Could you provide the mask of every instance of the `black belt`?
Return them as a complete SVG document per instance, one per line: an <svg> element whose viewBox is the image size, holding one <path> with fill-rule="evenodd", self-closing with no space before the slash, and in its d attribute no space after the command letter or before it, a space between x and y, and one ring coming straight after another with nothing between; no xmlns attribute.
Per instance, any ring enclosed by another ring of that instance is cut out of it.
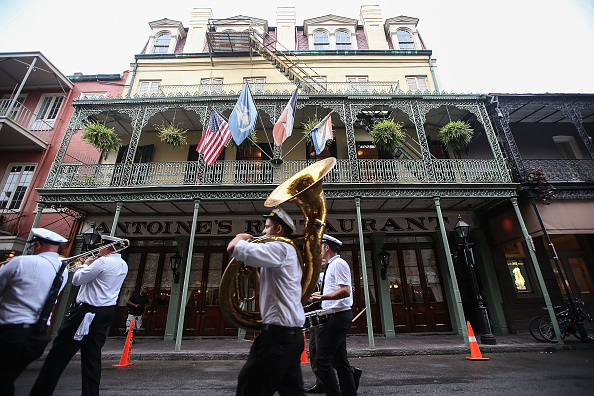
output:
<svg viewBox="0 0 594 396"><path fill-rule="evenodd" d="M20 323L22 324L6 324L0 325L0 328L11 329L25 329L34 327L34 324L24 324Z"/></svg>
<svg viewBox="0 0 594 396"><path fill-rule="evenodd" d="M264 324L263 331L270 331L280 333L288 334L292 335L293 334L297 334L302 332L302 328L300 327L289 327L271 324Z"/></svg>

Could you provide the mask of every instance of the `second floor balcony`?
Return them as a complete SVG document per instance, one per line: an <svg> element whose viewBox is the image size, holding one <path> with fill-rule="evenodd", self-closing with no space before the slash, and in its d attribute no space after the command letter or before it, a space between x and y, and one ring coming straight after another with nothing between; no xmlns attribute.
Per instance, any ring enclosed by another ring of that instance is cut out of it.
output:
<svg viewBox="0 0 594 396"><path fill-rule="evenodd" d="M538 169L542 170L546 177L548 182L556 183L565 182L594 182L594 161L589 159L528 159L523 161L525 172L524 178L527 179L532 169Z"/></svg>
<svg viewBox="0 0 594 396"><path fill-rule="evenodd" d="M32 149L38 148L45 149L52 134L53 124L46 121L17 101L9 99L0 99L0 123L4 124L0 138L0 142L3 150L14 148L19 149L27 148Z"/></svg>
<svg viewBox="0 0 594 396"><path fill-rule="evenodd" d="M285 161L280 167L273 167L269 161L217 161L211 168L197 161L136 163L127 168L122 164L85 164L65 162L58 166L56 177L53 182L46 184L45 188L108 188L146 186L235 186L280 184L313 162L306 160ZM483 183L488 184L509 183L509 175L501 172L496 160L490 159L438 160L358 160L353 163L345 159L339 159L335 168L325 177L325 182L330 183L353 184L357 183L391 185L400 184L430 184Z"/></svg>

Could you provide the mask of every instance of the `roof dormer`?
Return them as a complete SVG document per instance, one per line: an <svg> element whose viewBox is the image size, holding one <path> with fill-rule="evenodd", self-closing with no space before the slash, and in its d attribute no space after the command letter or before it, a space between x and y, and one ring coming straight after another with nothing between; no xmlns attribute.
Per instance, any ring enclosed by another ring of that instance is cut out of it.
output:
<svg viewBox="0 0 594 396"><path fill-rule="evenodd" d="M397 16L399 17L390 18L385 21L384 28L386 34L392 42L394 49L409 50L413 49L417 50L425 48L417 30L417 25L420 19L406 16Z"/></svg>
<svg viewBox="0 0 594 396"><path fill-rule="evenodd" d="M303 22L304 29L304 33L308 38L309 50L342 50L357 49L356 30L358 21L355 19L332 15L308 19Z"/></svg>
<svg viewBox="0 0 594 396"><path fill-rule="evenodd" d="M237 32L242 32L250 30L254 30L263 37L268 34L268 21L263 19L256 18L240 15L234 17L222 19L212 20L210 22L211 28L216 32L226 32L230 31Z"/></svg>
<svg viewBox="0 0 594 396"><path fill-rule="evenodd" d="M165 18L160 20L154 21L149 23L150 28L153 30L149 40L146 53L151 54L170 53L174 53L178 42L186 36L186 32L181 22Z"/></svg>

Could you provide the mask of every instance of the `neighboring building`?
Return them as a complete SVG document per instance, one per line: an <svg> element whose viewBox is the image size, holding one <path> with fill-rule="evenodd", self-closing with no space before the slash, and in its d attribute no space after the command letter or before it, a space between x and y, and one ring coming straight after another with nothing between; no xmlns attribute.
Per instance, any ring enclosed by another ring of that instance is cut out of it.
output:
<svg viewBox="0 0 594 396"><path fill-rule="evenodd" d="M49 170L71 114L68 108L72 97L73 83L66 77L46 58L40 52L23 52L21 53L0 53L0 150L2 154L0 158L1 185L0 198L0 246L1 260L23 253L34 219L39 216L37 224L42 227L46 227L70 239L78 228L78 224L72 229L75 219L71 217L72 212L60 206L49 207L41 213L37 208L38 195L35 189L44 185ZM63 254L68 251L70 247L64 247Z"/></svg>
<svg viewBox="0 0 594 396"><path fill-rule="evenodd" d="M519 205L529 236L528 243L522 233L512 206L508 203L493 211L485 225L491 240L495 267L502 293L507 319L512 329L519 331L525 330L532 316L542 315L543 296L535 271L535 265L541 268L553 305L563 305L566 292L559 274L560 270L573 297L581 296L588 306L594 305L594 151L594 94L494 94L495 101L491 108L493 119L515 179L523 184L519 197ZM553 198L543 202L542 197L552 184L555 190ZM550 248L539 220L539 214L554 249ZM538 214L533 205L531 196L535 197ZM555 253L558 257L559 271L554 259Z"/></svg>
<svg viewBox="0 0 594 396"><path fill-rule="evenodd" d="M127 298L144 283L150 285L150 304L140 334L173 338L181 314L184 335L235 335L238 331L225 321L218 307L218 290L222 272L229 261L225 246L237 232L261 233L263 225L264 201L276 186L316 160L336 156L337 166L323 181L328 207L327 231L344 241L342 256L353 266L354 314L369 306L375 333L391 336L399 332L456 331L465 334L465 316L448 239L459 215L471 225L478 272L495 332L509 332L486 228L478 217L515 197L518 184L513 183L487 111L493 97L443 93L435 59L419 35L416 18L400 16L383 20L378 6L362 6L360 20L329 14L297 23L295 8L278 7L276 27L270 27L266 20L242 16L214 20L209 9L194 9L187 29L179 22L165 19L149 23L152 32L142 54L136 55L122 96L101 98L77 97L72 101L75 109L45 185L39 192L42 205L62 205L86 216L82 231L95 221L100 232L130 239L131 247L124 252L130 268L118 302L118 317L111 328L112 334L123 334ZM228 117L245 82L250 85L259 113L256 129L259 147L242 152L228 146L213 167L208 167L195 150L212 108ZM74 164L69 161L71 139L86 121L103 120L121 136L125 144L119 151L101 157L96 164ZM372 143L369 131L375 121L390 118L403 124L408 138L395 154L383 152ZM302 140L301 124L322 117L336 107L332 118L335 141L319 155ZM441 145L436 134L441 126L458 119L470 123L476 133L467 150L455 152ZM280 147L275 147L268 136L296 86L301 87L293 135ZM173 123L187 130L188 146L175 149L159 140L157 127ZM168 264L176 251L184 258L178 283ZM367 332L364 314L354 324L352 333ZM297 206L287 203L283 205L298 221L303 219ZM390 253L390 261L382 269L379 256L382 249ZM279 168L269 158L283 159Z"/></svg>
<svg viewBox="0 0 594 396"><path fill-rule="evenodd" d="M112 96L121 94L126 75L65 76L40 52L23 52L19 53L0 53L0 153L1 190L0 195L0 261L23 254L27 251L26 243L32 227L43 227L54 231L69 239L71 243L61 247L60 254L66 257L71 256L73 242L80 227L83 214L60 204L52 205L38 205L39 196L37 189L43 187L74 110L71 105L72 98L91 94L95 97L108 95ZM80 134L70 136L69 152L62 158L64 166L72 164L80 165L98 163L100 153L81 139Z"/></svg>

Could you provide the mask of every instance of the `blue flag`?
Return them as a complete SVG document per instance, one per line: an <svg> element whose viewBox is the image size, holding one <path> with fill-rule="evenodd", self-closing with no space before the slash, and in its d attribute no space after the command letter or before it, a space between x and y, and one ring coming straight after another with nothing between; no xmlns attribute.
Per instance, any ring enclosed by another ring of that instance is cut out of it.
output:
<svg viewBox="0 0 594 396"><path fill-rule="evenodd" d="M238 100L229 118L228 124L232 136L237 146L240 145L254 128L257 115L257 111L249 90L247 82L246 83Z"/></svg>

